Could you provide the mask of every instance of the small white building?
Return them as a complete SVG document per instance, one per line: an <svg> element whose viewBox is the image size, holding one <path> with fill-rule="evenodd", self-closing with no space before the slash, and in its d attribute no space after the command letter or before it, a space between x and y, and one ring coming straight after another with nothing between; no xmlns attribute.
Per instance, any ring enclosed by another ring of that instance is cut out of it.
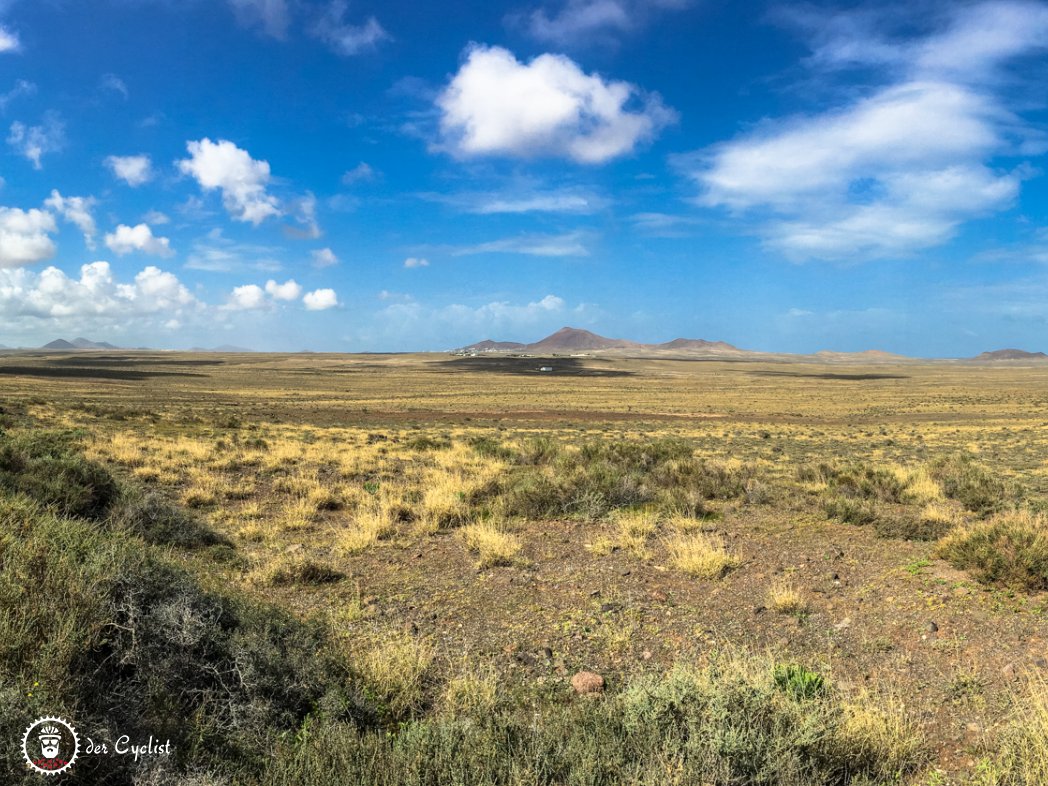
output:
<svg viewBox="0 0 1048 786"><path fill-rule="evenodd" d="M554 367L550 366L543 366L539 368L540 373L541 372L552 372Z"/></svg>

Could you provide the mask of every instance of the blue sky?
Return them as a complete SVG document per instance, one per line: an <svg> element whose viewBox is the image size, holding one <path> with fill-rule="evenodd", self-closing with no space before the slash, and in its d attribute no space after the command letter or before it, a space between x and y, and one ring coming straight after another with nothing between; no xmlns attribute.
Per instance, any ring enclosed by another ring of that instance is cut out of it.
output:
<svg viewBox="0 0 1048 786"><path fill-rule="evenodd" d="M258 349L338 351L444 349L487 338L533 341L566 324L647 342L689 337L725 340L742 347L785 352L880 349L925 356L964 356L1006 346L1048 350L1048 219L1046 78L1048 74L1048 2L737 3L709 0L542 0L430 3L290 0L0 0L0 343L21 347L81 335L122 345L168 348L232 343Z"/></svg>

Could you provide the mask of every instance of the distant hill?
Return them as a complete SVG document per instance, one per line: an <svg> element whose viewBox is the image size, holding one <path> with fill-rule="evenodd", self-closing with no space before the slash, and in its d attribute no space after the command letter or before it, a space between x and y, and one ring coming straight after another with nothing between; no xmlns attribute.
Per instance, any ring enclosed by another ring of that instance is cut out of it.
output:
<svg viewBox="0 0 1048 786"><path fill-rule="evenodd" d="M679 338L674 340L653 346L659 349L674 350L699 350L710 349L734 351L741 351L732 345L722 341L711 341L700 339L693 339Z"/></svg>
<svg viewBox="0 0 1048 786"><path fill-rule="evenodd" d="M517 350L524 349L526 345L518 342L500 341L495 341L488 339L462 348L467 351L485 352L498 351Z"/></svg>
<svg viewBox="0 0 1048 786"><path fill-rule="evenodd" d="M80 337L75 339L71 342L77 349L100 349L113 350L120 348L108 342L98 342Z"/></svg>
<svg viewBox="0 0 1048 786"><path fill-rule="evenodd" d="M1048 355L1043 352L1030 352L1012 348L984 352L972 359L978 361L996 361L1019 360L1048 360Z"/></svg>
<svg viewBox="0 0 1048 786"><path fill-rule="evenodd" d="M69 351L78 350L114 350L120 348L108 342L98 342L79 337L71 341L59 338L46 344L40 349Z"/></svg>
<svg viewBox="0 0 1048 786"><path fill-rule="evenodd" d="M604 337L584 329L565 327L538 341L526 344L518 342L486 340L464 347L459 351L480 352L519 351L541 354L556 354L611 350L622 350L644 352L698 352L739 353L744 351L724 342L681 338L660 344L645 344L629 340Z"/></svg>
<svg viewBox="0 0 1048 786"><path fill-rule="evenodd" d="M583 329L565 327L539 341L527 345L526 350L536 352L555 352L597 350L641 347L639 343L618 339L612 339L604 337Z"/></svg>

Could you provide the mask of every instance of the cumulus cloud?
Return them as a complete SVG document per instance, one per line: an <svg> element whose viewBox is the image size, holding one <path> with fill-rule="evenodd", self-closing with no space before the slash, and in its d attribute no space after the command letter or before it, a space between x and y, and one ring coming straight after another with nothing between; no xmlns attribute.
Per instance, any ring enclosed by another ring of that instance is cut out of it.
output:
<svg viewBox="0 0 1048 786"><path fill-rule="evenodd" d="M170 247L170 242L168 238L155 236L148 225L143 222L133 227L122 224L118 226L114 232L105 234L105 245L120 256L137 251L152 255L163 257L170 257L175 253Z"/></svg>
<svg viewBox="0 0 1048 786"><path fill-rule="evenodd" d="M329 248L323 248L312 251L313 266L320 269L333 266L338 264L339 260L336 254Z"/></svg>
<svg viewBox="0 0 1048 786"><path fill-rule="evenodd" d="M0 53L11 52L16 52L20 50L21 46L20 40L16 33L10 30L5 26L0 26Z"/></svg>
<svg viewBox="0 0 1048 786"><path fill-rule="evenodd" d="M304 295L303 301L307 310L314 311L320 311L330 309L339 305L338 299L334 290L329 288L323 288L315 290Z"/></svg>
<svg viewBox="0 0 1048 786"><path fill-rule="evenodd" d="M526 64L502 47L472 46L467 52L465 63L437 99L443 148L459 156L501 155L519 157L555 156L568 158L580 163L596 164L630 153L640 144L654 137L663 126L675 119L675 113L664 106L657 94L645 94L637 86L621 81L607 81L595 74L585 74L575 62L563 55L543 54Z"/></svg>
<svg viewBox="0 0 1048 786"><path fill-rule="evenodd" d="M91 318L115 321L129 317L162 313L173 316L203 307L174 274L152 266L144 268L129 282L117 282L107 261L97 261L81 266L79 278L71 278L58 268L49 267L37 274L26 269L0 270L0 310L6 318L35 318L40 319Z"/></svg>
<svg viewBox="0 0 1048 786"><path fill-rule="evenodd" d="M349 24L344 20L348 4L342 0L334 0L328 4L325 11L312 27L312 34L327 45L335 52L344 56L353 56L375 49L378 44L392 38L373 15L360 25Z"/></svg>
<svg viewBox="0 0 1048 786"><path fill-rule="evenodd" d="M42 168L41 158L46 154L57 152L65 147L65 127L59 115L53 112L49 112L44 115L42 124L37 126L28 126L19 121L12 123L7 140L8 144L17 152L29 160L37 170Z"/></svg>
<svg viewBox="0 0 1048 786"><path fill-rule="evenodd" d="M271 303L266 297L264 290L257 285L251 284L235 287L232 291L223 309L232 311L257 310L269 307Z"/></svg>
<svg viewBox="0 0 1048 786"><path fill-rule="evenodd" d="M281 212L277 199L265 191L270 179L270 168L268 162L254 159L247 152L228 140L211 141L208 137L198 141L187 142L187 149L191 157L178 162L179 170L185 174L193 176L205 191L221 190L225 208L234 219L258 225L267 218L279 216Z"/></svg>
<svg viewBox="0 0 1048 786"><path fill-rule="evenodd" d="M151 158L147 155L120 156L111 155L105 159L106 165L118 179L125 181L130 187L136 187L150 181L153 176Z"/></svg>
<svg viewBox="0 0 1048 786"><path fill-rule="evenodd" d="M19 267L36 263L51 258L57 249L50 235L58 231L53 216L50 212L37 209L23 210L18 208L0 207L0 269Z"/></svg>
<svg viewBox="0 0 1048 786"><path fill-rule="evenodd" d="M276 281L271 279L265 284L265 292L276 300L287 301L293 301L298 299L302 294L302 287L292 279L282 284L277 283Z"/></svg>
<svg viewBox="0 0 1048 786"><path fill-rule="evenodd" d="M424 258L409 257L404 260L403 267L410 269L429 266L429 260Z"/></svg>
<svg viewBox="0 0 1048 786"><path fill-rule="evenodd" d="M246 27L257 28L265 34L277 39L282 39L286 38L290 22L290 12L287 0L228 0L239 22Z"/></svg>
<svg viewBox="0 0 1048 786"><path fill-rule="evenodd" d="M94 249L94 240L96 232L96 224L91 212L97 201L92 197L63 197L61 193L53 189L50 196L44 203L46 207L60 215L64 220L73 224L83 233L85 242L88 247Z"/></svg>
<svg viewBox="0 0 1048 786"><path fill-rule="evenodd" d="M861 97L818 114L767 122L735 139L679 161L701 187L699 203L757 217L766 245L793 258L843 259L901 255L948 241L962 222L1009 207L1018 196L1022 169L1000 170L993 165L998 158L1037 148L1041 142L1003 102L1002 93L983 90L982 83L996 78L1008 60L1042 47L1048 33L1048 8L1025 3L995 2L959 7L944 29L920 39L894 42L854 33L869 24L868 16L837 15L826 21L817 38L813 63L859 63L884 67L889 82Z"/></svg>
<svg viewBox="0 0 1048 786"><path fill-rule="evenodd" d="M465 256L489 253L509 253L545 257L572 257L589 256L589 251L584 242L586 236L580 231L556 235L542 235L528 234L457 248L452 251L453 256Z"/></svg>

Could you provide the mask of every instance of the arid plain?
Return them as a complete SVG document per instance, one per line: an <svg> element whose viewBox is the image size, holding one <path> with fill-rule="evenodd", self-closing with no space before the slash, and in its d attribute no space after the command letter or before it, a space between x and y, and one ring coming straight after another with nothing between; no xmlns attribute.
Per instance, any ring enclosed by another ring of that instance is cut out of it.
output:
<svg viewBox="0 0 1048 786"><path fill-rule="evenodd" d="M609 356L539 358L498 355L231 355L135 352L21 353L0 356L0 377L8 435L68 431L78 451L142 493L155 494L215 534L207 547L170 538L161 549L205 588L275 605L325 629L388 724L406 724L437 714L482 710L506 695L541 695L553 703L611 702L635 685L685 667L756 685L763 667L794 701L836 701L842 734L878 765L796 783L1032 784L1046 766L1048 718L1048 538L1043 513L1048 487L1048 364L941 362L863 363ZM576 694L579 671L604 678L596 699ZM711 783L773 783L767 773Z"/></svg>

